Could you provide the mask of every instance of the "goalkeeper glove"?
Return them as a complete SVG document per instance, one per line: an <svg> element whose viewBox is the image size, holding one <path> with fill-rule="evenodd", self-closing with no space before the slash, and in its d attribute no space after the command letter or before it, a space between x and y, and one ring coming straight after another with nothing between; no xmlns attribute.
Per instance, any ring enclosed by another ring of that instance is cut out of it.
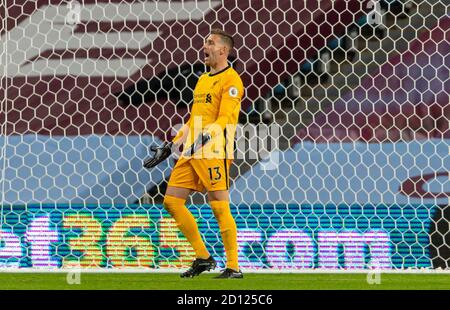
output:
<svg viewBox="0 0 450 310"><path fill-rule="evenodd" d="M209 133L201 133L196 140L191 146L184 154L184 156L191 156L194 154L202 147L208 142L210 141L212 137L211 136Z"/></svg>
<svg viewBox="0 0 450 310"><path fill-rule="evenodd" d="M150 150L155 153L151 157L144 160L144 162L143 166L146 168L152 168L168 158L171 155L172 151L172 147L173 143L171 142L164 142L163 146L158 147L154 145L150 147Z"/></svg>

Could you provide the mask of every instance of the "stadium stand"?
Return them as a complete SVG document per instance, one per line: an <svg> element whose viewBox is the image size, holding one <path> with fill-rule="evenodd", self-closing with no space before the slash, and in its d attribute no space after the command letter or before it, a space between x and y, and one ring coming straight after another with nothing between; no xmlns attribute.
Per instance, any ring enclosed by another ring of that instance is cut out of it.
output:
<svg viewBox="0 0 450 310"><path fill-rule="evenodd" d="M370 0L241 1L227 0L145 1L103 0L69 1L7 1L6 10L0 5L0 76L0 131L0 161L2 209L0 216L0 268L68 268L72 267L157 269L182 267L192 260L193 251L161 204L173 159L149 171L141 167L149 146L162 143L173 135L172 128L187 118L194 84L205 69L199 58L203 40L213 26L234 33L238 50L231 60L247 85L242 123L273 121L280 128L279 147L256 159L236 159L231 170L230 199L238 230L239 260L242 267L278 271L357 269L369 272L380 269L449 268L449 148L448 51L449 8L439 0L380 0L380 8L372 9ZM204 194L195 194L187 203L219 267L225 267L218 224ZM371 19L379 13L387 20L375 22ZM267 132L255 139L271 138Z"/></svg>
<svg viewBox="0 0 450 310"><path fill-rule="evenodd" d="M310 124L299 130L292 140L278 151L272 152L268 158L256 164L233 184L230 199L236 204L243 202L250 204L262 201L267 204L280 204L299 202L310 204L318 203L345 204L360 203L405 203L446 204L449 198L431 194L426 195L417 188L408 193L403 190L402 181L413 175L426 175L436 171L444 171L449 169L448 163L439 159L448 156L448 140L450 136L448 118L450 111L448 92L449 42L450 17L442 16L429 31L426 27L417 39L410 42L405 52L393 56L382 66L362 79L360 84L324 109L316 112ZM244 184L258 184L257 188L242 190ZM424 160L410 162L410 158L417 158L422 151ZM445 182L446 173L440 176L441 182ZM368 180L367 175L381 177ZM349 174L342 177L342 173L351 170ZM402 167L413 167L408 172ZM349 167L359 167L352 171Z"/></svg>
<svg viewBox="0 0 450 310"><path fill-rule="evenodd" d="M376 143L385 142L407 141L416 139L445 138L450 138L450 129L446 118L450 113L450 108L448 98L448 68L450 64L450 58L446 55L450 54L450 34L448 30L450 26L450 17L444 16L435 28L422 34L419 39L411 43L408 51L391 59L376 72L362 81L361 86L346 94L327 109L316 114L313 123L306 128L300 130L293 144L303 139L318 142L346 142L360 140Z"/></svg>
<svg viewBox="0 0 450 310"><path fill-rule="evenodd" d="M74 31L81 43L71 43L67 46L56 40L51 47L36 41L40 34L54 31L43 22L40 29L34 26L43 20L51 20L62 27L59 31L65 34L64 22L56 6L63 1L55 1L47 8L45 2L24 1L21 5L13 4L8 9L7 27L10 39L18 45L8 46L13 60L4 69L11 77L7 82L7 105L0 114L11 157L18 150L31 149L37 157L25 165L28 172L7 171L8 203L52 202L56 196L47 191L56 181L60 167L48 168L52 163L40 149L51 150L63 149L68 163L73 163L77 157L70 155L82 136L88 145L104 145L106 149L115 147L115 143L123 139L133 140L136 135L148 136L148 142L170 139L172 127L182 121L188 113L189 94L201 70L196 63L204 36L209 33L211 24L223 24L225 29L236 31L236 44L239 48L239 60L234 66L244 73L242 77L247 87L243 107L250 108L254 102L278 83L280 79L298 70L300 63L312 55L332 38L343 33L346 27L366 10L365 1L300 1L293 3L285 0L274 3L240 1L235 9L236 1L212 2L212 8L201 21L202 14L187 17L181 14L168 21L163 16L159 23L136 23L139 17L145 18L145 13L140 4L131 7L132 19L123 21L120 16L110 16L108 20L95 20L78 25ZM70 202L74 199L88 201L112 202L118 200L106 198L105 190L97 191L95 187L85 191L79 188L81 183L66 177L68 186L54 191L61 193L59 202ZM109 31L120 31L124 41L130 34L146 43L153 42L140 48L131 41L126 47L102 43ZM125 164L119 166L118 173L125 176L136 174L140 175L138 184L149 184L150 188L164 180L163 174L147 176L145 172L132 170ZM99 159L101 152L85 151L93 157L85 159L89 162L99 162L105 171L115 171L116 163ZM146 146L142 142L133 144L137 148L124 151L123 158L143 158ZM33 168L41 166L52 172L37 186L28 175L35 176ZM137 185L133 196L126 190L118 202L135 201L137 196L143 194ZM92 169L89 173L104 189L109 179L102 178L100 169ZM94 69L91 60L109 58L109 67ZM153 39L152 35L144 36L146 32L160 34ZM125 179L125 184L135 184L132 179ZM199 8L210 5L200 1ZM20 194L23 184L28 190ZM123 61L123 65L117 65L114 60ZM48 198L37 193L48 192ZM82 16L80 20L89 20L89 16ZM121 74L126 66L127 76ZM303 23L297 23L301 14ZM20 39L25 32L25 39Z"/></svg>

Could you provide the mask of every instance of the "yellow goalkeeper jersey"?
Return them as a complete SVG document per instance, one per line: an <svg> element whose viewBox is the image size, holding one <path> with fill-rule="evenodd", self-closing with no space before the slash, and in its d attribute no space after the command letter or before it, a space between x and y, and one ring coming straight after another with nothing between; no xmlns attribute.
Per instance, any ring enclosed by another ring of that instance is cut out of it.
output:
<svg viewBox="0 0 450 310"><path fill-rule="evenodd" d="M197 138L199 134L206 131L210 133L213 139L200 150L194 154L194 158L207 158L232 159L234 152L234 140L244 89L242 81L238 73L230 66L213 74L209 73L205 73L200 76L193 93L193 104L189 121L189 134L183 152L188 149Z"/></svg>

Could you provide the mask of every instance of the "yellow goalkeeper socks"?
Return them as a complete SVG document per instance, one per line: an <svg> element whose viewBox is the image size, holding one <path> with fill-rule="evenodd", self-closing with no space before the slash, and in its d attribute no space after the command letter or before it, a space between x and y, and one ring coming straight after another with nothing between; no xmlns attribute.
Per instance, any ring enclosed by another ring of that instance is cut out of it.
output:
<svg viewBox="0 0 450 310"><path fill-rule="evenodd" d="M234 219L231 213L229 203L228 201L211 201L210 204L213 211L216 219L219 225L223 243L225 248L227 259L227 268L230 268L239 272L238 257L237 230L237 227Z"/></svg>
<svg viewBox="0 0 450 310"><path fill-rule="evenodd" d="M210 255L202 239L195 219L191 213L185 205L185 200L180 198L176 197L165 195L163 204L165 208L174 219L175 219L177 226L190 243L192 246L196 254L196 257L204 259L208 258Z"/></svg>

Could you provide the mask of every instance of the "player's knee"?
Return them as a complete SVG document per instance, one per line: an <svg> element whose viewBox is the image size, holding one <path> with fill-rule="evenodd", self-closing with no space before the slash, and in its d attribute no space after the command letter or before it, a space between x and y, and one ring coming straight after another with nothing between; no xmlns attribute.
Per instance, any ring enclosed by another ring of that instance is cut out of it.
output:
<svg viewBox="0 0 450 310"><path fill-rule="evenodd" d="M185 199L180 198L168 195L165 195L163 202L163 205L166 210L172 215L173 213L177 208L184 207Z"/></svg>
<svg viewBox="0 0 450 310"><path fill-rule="evenodd" d="M224 204L216 205L213 202L211 205L213 212L214 215L219 225L221 233L222 232L227 232L225 231L236 229L236 224L232 215L231 212L230 208L228 204Z"/></svg>
<svg viewBox="0 0 450 310"><path fill-rule="evenodd" d="M223 215L230 211L228 206L220 205L215 205L215 204L210 202L211 207L214 215L216 219L223 217Z"/></svg>
<svg viewBox="0 0 450 310"><path fill-rule="evenodd" d="M208 199L210 203L214 202L215 201L228 201L229 197L229 193L228 190L220 190L218 191L209 191L208 194Z"/></svg>

